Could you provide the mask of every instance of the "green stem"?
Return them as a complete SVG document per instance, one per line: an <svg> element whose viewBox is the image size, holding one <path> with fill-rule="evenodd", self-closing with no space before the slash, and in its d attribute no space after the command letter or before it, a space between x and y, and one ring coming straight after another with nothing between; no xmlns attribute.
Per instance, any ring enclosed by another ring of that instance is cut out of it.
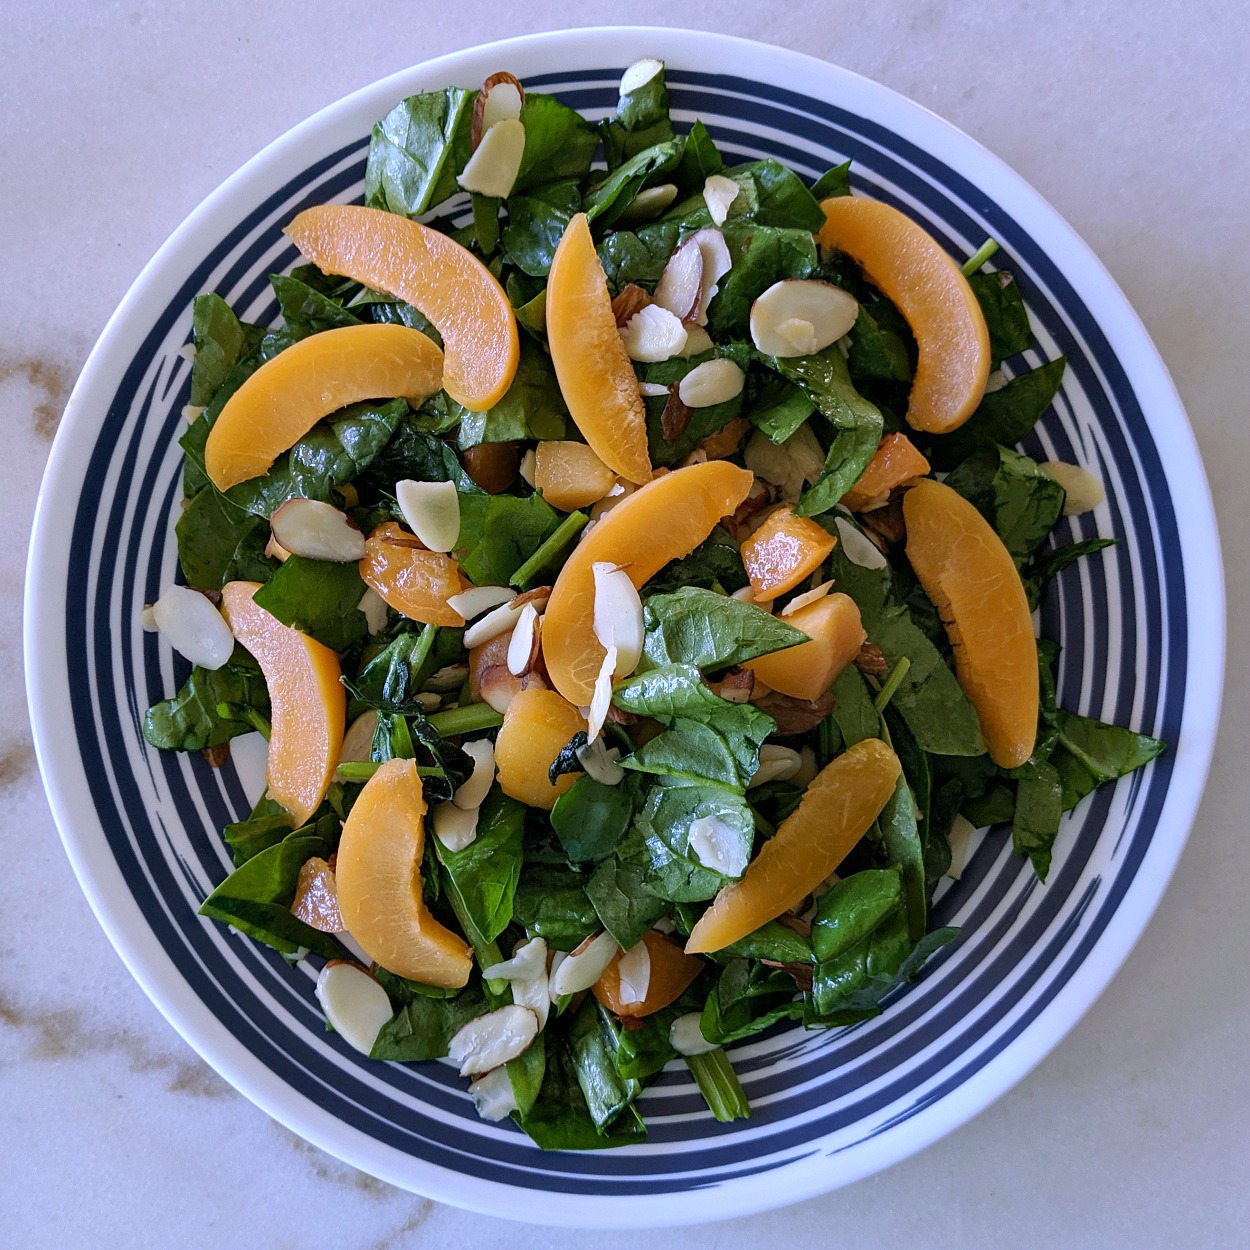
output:
<svg viewBox="0 0 1250 1250"><path fill-rule="evenodd" d="M223 702L216 705L215 709L218 716L223 719L238 720L245 720L268 741L271 735L271 723L253 708Z"/></svg>
<svg viewBox="0 0 1250 1250"><path fill-rule="evenodd" d="M510 580L511 585L523 591L540 584L541 575L551 567L562 553L576 538L589 521L587 514L575 511L566 516L557 528L525 562L516 571Z"/></svg>
<svg viewBox="0 0 1250 1250"><path fill-rule="evenodd" d="M336 771L339 779L349 781L367 781L382 767L381 763L374 761L347 761L339 764ZM446 774L442 768L434 767L417 766L417 774L422 777L431 776L442 777Z"/></svg>
<svg viewBox="0 0 1250 1250"><path fill-rule="evenodd" d="M749 1103L728 1057L723 1048L705 1053L686 1057L686 1062L715 1119L720 1122L749 1118L751 1111Z"/></svg>
<svg viewBox="0 0 1250 1250"><path fill-rule="evenodd" d="M998 241L988 237L978 250L968 260L962 267L962 272L966 278L975 273L1000 249Z"/></svg>
<svg viewBox="0 0 1250 1250"><path fill-rule="evenodd" d="M495 728L503 724L503 717L486 703L476 703L458 707L454 707L431 715L428 719L430 725L443 737L452 736L484 729Z"/></svg>
<svg viewBox="0 0 1250 1250"><path fill-rule="evenodd" d="M874 708L879 714L883 713L912 665L909 657L903 656L897 662L882 686L874 701Z"/></svg>

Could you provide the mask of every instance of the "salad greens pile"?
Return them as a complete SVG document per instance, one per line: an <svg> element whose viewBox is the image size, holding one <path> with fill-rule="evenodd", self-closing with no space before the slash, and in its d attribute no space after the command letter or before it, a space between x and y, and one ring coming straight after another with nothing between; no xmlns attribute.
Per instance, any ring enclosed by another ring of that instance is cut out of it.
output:
<svg viewBox="0 0 1250 1250"><path fill-rule="evenodd" d="M344 765L317 813L299 829L270 797L223 831L236 865L201 910L294 960L352 958L337 936L300 921L291 910L303 864L331 857L360 786L388 758L416 759L429 804L450 798L473 770L462 743L493 735L502 718L455 676L467 659L461 630L362 611L366 587L355 564L271 555L269 516L286 500L305 497L341 507L364 533L401 517L393 491L401 479L455 484L463 523L454 554L470 582L525 590L553 583L589 517L558 512L520 477L493 495L476 484L467 452L484 445L577 438L546 350L544 299L553 253L574 214L587 214L612 295L633 283L651 291L679 243L713 223L702 188L714 173L739 184L720 229L733 262L708 310L708 349L635 367L640 381L668 387L706 359L730 358L747 374L741 396L694 411L683 431L665 430L663 394L645 398L652 463L676 467L710 437L728 431L726 455L741 465L745 439L757 433L779 446L807 430L825 458L789 501L842 540L809 585L829 579L858 604L869 643L824 698L811 703L770 693L743 703L727 696L721 679L748 660L806 640L786 619L731 596L745 585L742 518L727 518L703 544L643 586L645 649L637 673L616 683L606 737L625 773L614 785L586 774L575 738L550 769L579 776L548 814L491 788L472 843L456 851L427 835L422 868L425 906L472 944L479 969L501 962L528 938L565 953L604 930L627 952L654 928L680 939L800 803L803 778L758 783L761 749L778 742L800 753L809 776L860 740L885 738L904 765L896 793L823 891L715 955L675 1002L643 1018L621 1019L590 994L557 997L544 1030L507 1068L515 1120L544 1149L583 1149L639 1142L647 1132L636 1101L646 1082L675 1057L673 1022L695 1014L707 1048L686 1058L717 1119L750 1113L723 1047L786 1021L822 1029L870 1019L957 931L930 927L935 893L951 865L950 833L958 820L1006 828L1045 879L1062 817L1094 789L1154 759L1164 744L1059 707L1055 695L1056 645L1040 643L1042 700L1036 750L1024 766L1004 771L987 756L974 710L955 677L947 633L903 556L899 502L855 516L839 505L887 433L901 430L917 353L907 321L846 256L817 249L822 199L850 194L849 161L809 184L773 158L728 164L702 122L677 133L661 72L621 98L615 115L596 126L550 95L524 95L525 158L507 199L461 195L456 179L469 157L475 92L454 87L405 99L374 127L365 176L366 204L431 223L477 255L504 286L523 333L519 368L509 392L488 412L470 412L441 392L416 408L401 398L354 404L318 424L261 476L219 492L203 471L206 436L230 396L264 363L305 337L360 323L397 323L438 335L414 306L304 264L271 278L280 322L246 325L216 293L197 297L182 513L175 530L184 581L210 593L236 578L264 583L256 603L341 655L349 723L377 712L370 762ZM1054 546L1066 491L1016 446L1046 411L1063 378L1062 358L1027 370L1019 357L1033 342L1023 297L1008 270L969 274L1006 380L955 433L908 436L1003 539L1036 606L1051 578L1110 539ZM269 729L269 697L258 663L240 646L221 669L194 668L176 695L149 708L144 733L155 748L221 755L235 736ZM507 982L474 976L462 991L419 984L374 967L394 1011L372 1045L373 1058L405 1062L442 1058L462 1025L511 1000ZM861 307L848 338L808 357L771 358L751 346L751 303L774 282L815 277L850 290ZM692 845L692 828L709 816L730 833L723 858L709 866Z"/></svg>

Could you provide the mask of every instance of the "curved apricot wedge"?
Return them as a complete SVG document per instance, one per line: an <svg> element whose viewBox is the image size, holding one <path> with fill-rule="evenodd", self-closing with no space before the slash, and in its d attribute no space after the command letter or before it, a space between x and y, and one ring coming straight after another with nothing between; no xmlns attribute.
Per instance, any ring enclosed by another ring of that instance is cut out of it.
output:
<svg viewBox="0 0 1250 1250"><path fill-rule="evenodd" d="M883 437L874 455L857 481L841 500L842 505L854 512L868 511L886 505L892 490L928 474L931 466L927 460L905 435L896 433Z"/></svg>
<svg viewBox="0 0 1250 1250"><path fill-rule="evenodd" d="M846 195L822 203L826 221L816 238L819 244L846 252L859 264L871 281L895 304L910 326L917 343L918 357L906 418L912 428L939 434L955 429L970 417L984 394L991 358L988 331L979 303L958 265L932 236L907 215L883 202Z"/></svg>
<svg viewBox="0 0 1250 1250"><path fill-rule="evenodd" d="M339 908L347 930L373 960L396 975L443 988L457 988L466 984L473 964L468 944L432 917L424 906L421 870L423 857L425 804L420 777L413 760L395 758L384 763L364 785L344 823L336 861L336 879Z"/></svg>
<svg viewBox="0 0 1250 1250"><path fill-rule="evenodd" d="M418 405L442 387L443 353L425 334L401 325L360 325L329 330L298 341L262 365L228 400L209 432L205 448L205 472L220 491L267 472L278 455L290 448L322 418L349 404L368 399L403 397Z"/></svg>
<svg viewBox="0 0 1250 1250"><path fill-rule="evenodd" d="M361 578L392 608L411 619L428 624L456 627L465 625L464 617L447 603L448 598L466 589L468 584L456 560L448 555L427 550L415 536L406 532L396 522L386 522L371 532L365 543L365 553L358 565Z"/></svg>
<svg viewBox="0 0 1250 1250"><path fill-rule="evenodd" d="M785 505L772 513L741 545L741 556L757 602L765 602L793 588L822 565L836 545L835 537L813 520L796 516L791 506Z"/></svg>
<svg viewBox="0 0 1250 1250"><path fill-rule="evenodd" d="M541 491L545 502L562 511L570 512L597 502L605 497L616 483L615 474L588 445L571 441L544 441L537 444L535 451L534 486Z"/></svg>
<svg viewBox="0 0 1250 1250"><path fill-rule="evenodd" d="M686 954L715 952L744 937L796 905L832 873L870 827L894 791L902 766L892 750L880 739L868 739L856 744L826 766L808 786L797 809L781 823L739 880L723 888L694 927L685 946Z"/></svg>
<svg viewBox="0 0 1250 1250"><path fill-rule="evenodd" d="M490 271L471 253L444 234L396 214L357 205L323 205L302 211L284 230L303 256L326 272L347 277L412 304L437 328L445 346L442 386L452 399L473 411L484 411L499 403L512 383L519 359L518 329L510 301Z"/></svg>
<svg viewBox="0 0 1250 1250"><path fill-rule="evenodd" d="M622 566L637 589L671 561L688 554L705 539L721 518L736 511L755 481L750 472L722 460L692 465L667 473L639 489L607 512L573 551L557 578L543 618L543 654L550 680L565 699L577 706L588 706L605 653L593 630L594 564L602 561Z"/></svg>
<svg viewBox="0 0 1250 1250"><path fill-rule="evenodd" d="M670 1005L686 990L703 969L703 961L684 953L679 945L654 930L648 930L641 939L647 949L649 965L647 987L641 1001L622 1001L619 966L623 952L618 952L592 988L592 993L601 1004L620 1017L642 1018Z"/></svg>
<svg viewBox="0 0 1250 1250"><path fill-rule="evenodd" d="M594 452L610 469L635 485L649 482L652 470L647 438L645 410L634 369L618 331L604 272L598 257L585 214L578 213L569 223L554 254L546 291L546 326L551 357L563 398L576 425Z"/></svg>
<svg viewBox="0 0 1250 1250"><path fill-rule="evenodd" d="M1030 758L1035 744L1039 707L1039 678L1036 640L1025 589L1010 553L977 508L949 487L926 478L908 490L902 500L907 536L906 553L924 589L937 608L953 648L957 680L976 711L990 757L1001 768L1019 767Z"/></svg>
<svg viewBox="0 0 1250 1250"><path fill-rule="evenodd" d="M806 633L810 641L747 661L744 665L769 687L791 697L811 701L819 699L857 655L866 638L858 607L848 595L834 592L783 617L786 623Z"/></svg>
<svg viewBox="0 0 1250 1250"><path fill-rule="evenodd" d="M236 581L223 586L221 609L236 640L258 661L268 689L271 706L271 732L265 773L269 795L290 814L297 827L305 823L324 799L338 763L345 727L346 700L337 653L278 619L253 601L261 583Z"/></svg>
<svg viewBox="0 0 1250 1250"><path fill-rule="evenodd" d="M578 774L565 774L558 777L554 786L549 779L549 769L561 751L575 734L587 731L587 722L578 709L554 691L532 685L516 693L509 703L496 739L495 756L498 783L505 794L530 806L550 810L558 797L567 791L577 779Z"/></svg>

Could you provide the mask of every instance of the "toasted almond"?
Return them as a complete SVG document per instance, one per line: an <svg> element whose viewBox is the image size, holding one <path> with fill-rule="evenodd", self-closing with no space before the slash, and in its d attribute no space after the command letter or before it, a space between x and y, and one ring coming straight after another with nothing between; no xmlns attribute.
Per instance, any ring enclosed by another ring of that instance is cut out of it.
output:
<svg viewBox="0 0 1250 1250"><path fill-rule="evenodd" d="M619 92L621 96L627 96L644 86L664 70L664 63L654 58L644 57L632 63L624 72L620 81Z"/></svg>
<svg viewBox="0 0 1250 1250"><path fill-rule="evenodd" d="M510 1004L469 1021L449 1040L448 1057L457 1065L462 1076L484 1073L496 1068L523 1053L538 1033L538 1019L528 1008Z"/></svg>
<svg viewBox="0 0 1250 1250"><path fill-rule="evenodd" d="M450 552L457 542L460 529L460 514L459 497L454 484L450 482L427 482L405 479L396 483L395 494L402 515L412 532L429 550L443 553Z"/></svg>
<svg viewBox="0 0 1250 1250"><path fill-rule="evenodd" d="M482 137L496 122L509 118L519 118L524 99L524 90L519 80L509 72L497 72L487 77L475 99L471 125L471 147L476 150Z"/></svg>
<svg viewBox="0 0 1250 1250"><path fill-rule="evenodd" d="M449 801L441 803L434 807L432 817L435 834L444 847L453 852L460 851L472 843L476 838L479 815L479 807L474 807L466 810Z"/></svg>
<svg viewBox="0 0 1250 1250"><path fill-rule="evenodd" d="M804 700L782 694L758 682L751 701L758 708L772 717L775 723L774 736L782 737L806 733L827 719L834 706L835 698L831 692L827 692L815 701Z"/></svg>
<svg viewBox="0 0 1250 1250"><path fill-rule="evenodd" d="M619 1000L622 1005L638 1004L645 1001L649 987L651 968L650 954L646 942L640 941L622 955L617 965L619 980Z"/></svg>
<svg viewBox="0 0 1250 1250"><path fill-rule="evenodd" d="M628 225L650 220L658 216L676 200L679 191L675 184L665 183L646 188L639 192L617 219L619 225Z"/></svg>
<svg viewBox="0 0 1250 1250"><path fill-rule="evenodd" d="M427 689L441 693L449 693L460 689L469 675L469 668L467 664L452 664L440 668L428 678L425 684Z"/></svg>
<svg viewBox="0 0 1250 1250"><path fill-rule="evenodd" d="M745 870L748 862L748 851L739 832L715 816L708 815L694 820L690 825L688 843L691 854L704 866L727 877L739 878Z"/></svg>
<svg viewBox="0 0 1250 1250"><path fill-rule="evenodd" d="M641 657L644 639L643 610L639 593L626 573L616 565L602 561L593 563L594 594L593 627L597 640L605 647L616 649L616 668L610 676L624 677L633 673Z"/></svg>
<svg viewBox="0 0 1250 1250"><path fill-rule="evenodd" d="M467 1088L480 1119L492 1122L501 1121L520 1108L506 1065L501 1065L473 1081Z"/></svg>
<svg viewBox="0 0 1250 1250"><path fill-rule="evenodd" d="M888 674L890 666L880 647L873 643L865 641L862 645L854 661L855 666L864 673L880 677Z"/></svg>
<svg viewBox="0 0 1250 1250"><path fill-rule="evenodd" d="M152 607L152 617L160 633L171 646L194 665L209 670L219 669L228 662L234 650L234 641L230 628L216 606L202 593L185 586L170 584Z"/></svg>
<svg viewBox="0 0 1250 1250"><path fill-rule="evenodd" d="M625 771L618 763L621 753L618 747L608 747L604 738L600 735L595 741L577 751L577 757L589 777L600 784L611 786L619 784L625 777Z"/></svg>
<svg viewBox="0 0 1250 1250"><path fill-rule="evenodd" d="M832 578L803 593L790 600L781 610L779 615L784 618L828 595L834 584Z"/></svg>
<svg viewBox="0 0 1250 1250"><path fill-rule="evenodd" d="M1075 516L1094 509L1106 501L1106 492L1103 483L1082 466L1060 461L1049 461L1042 464L1040 468L1062 486L1066 493L1062 514L1067 517Z"/></svg>
<svg viewBox="0 0 1250 1250"><path fill-rule="evenodd" d="M507 667L513 675L520 677L531 671L537 659L541 643L541 622L537 611L531 602L523 606L512 632L508 650Z"/></svg>
<svg viewBox="0 0 1250 1250"><path fill-rule="evenodd" d="M450 596L447 601L449 607L460 614L467 621L472 620L490 609L509 602L515 597L515 593L511 587L489 586L474 586L458 594Z"/></svg>
<svg viewBox="0 0 1250 1250"><path fill-rule="evenodd" d="M691 237L698 245L702 259L702 265L699 300L694 319L699 326L706 326L709 308L717 292L720 279L728 273L732 266L732 258L723 236L719 230L712 228L704 228Z"/></svg>
<svg viewBox="0 0 1250 1250"><path fill-rule="evenodd" d="M634 315L618 332L631 360L647 363L656 363L670 359L684 351L687 339L687 332L682 322L676 315L657 304L649 304Z"/></svg>
<svg viewBox="0 0 1250 1250"><path fill-rule="evenodd" d="M667 310L684 322L689 321L697 311L702 285L704 256L696 237L692 237L676 249L665 266L654 292L654 303Z"/></svg>
<svg viewBox="0 0 1250 1250"><path fill-rule="evenodd" d="M759 749L759 765L748 786L752 788L774 780L789 780L798 775L802 767L802 758L796 750L788 747L771 744L766 744Z"/></svg>
<svg viewBox="0 0 1250 1250"><path fill-rule="evenodd" d="M639 312L652 303L652 297L645 289L633 282L624 287L612 301L612 310L618 329L623 327Z"/></svg>
<svg viewBox="0 0 1250 1250"><path fill-rule="evenodd" d="M509 606L518 610L531 603L538 612L542 611L550 597L552 590L552 586L539 586L514 596L509 602Z"/></svg>
<svg viewBox="0 0 1250 1250"><path fill-rule="evenodd" d="M676 1018L669 1027L669 1044L682 1056L694 1056L711 1052L720 1048L717 1044L706 1040L701 1029L701 1012L691 1012Z"/></svg>
<svg viewBox="0 0 1250 1250"><path fill-rule="evenodd" d="M678 396L682 403L693 409L708 407L727 402L740 394L745 384L745 374L737 364L726 358L708 360L698 365L682 378L678 385Z"/></svg>
<svg viewBox="0 0 1250 1250"><path fill-rule="evenodd" d="M480 699L501 715L505 714L513 699L523 688L524 680L511 674L505 664L492 664L482 668L479 673L478 680ZM537 678L536 674L528 675Z"/></svg>
<svg viewBox="0 0 1250 1250"><path fill-rule="evenodd" d="M365 552L365 539L363 534L344 512L327 503L313 499L293 498L280 505L271 516L271 536L275 543L290 554L337 563L352 563L360 560Z"/></svg>
<svg viewBox="0 0 1250 1250"><path fill-rule="evenodd" d="M366 762L372 758L372 746L378 722L377 710L368 709L355 719L345 733L339 755L339 764L351 762Z"/></svg>
<svg viewBox="0 0 1250 1250"><path fill-rule="evenodd" d="M750 330L755 347L764 354L777 357L794 357L813 354L836 342L851 330L858 315L859 304L850 293L835 285L814 279L783 279L765 290L751 305Z"/></svg>
<svg viewBox="0 0 1250 1250"><path fill-rule="evenodd" d="M491 125L484 133L456 181L463 190L495 198L506 198L511 192L520 169L525 149L526 135L524 124L516 117L505 117Z"/></svg>
<svg viewBox="0 0 1250 1250"><path fill-rule="evenodd" d="M595 685L590 705L587 714L588 730L588 744L596 742L601 732L609 709L611 705L613 673L618 663L617 649L615 645L608 645Z"/></svg>
<svg viewBox="0 0 1250 1250"><path fill-rule="evenodd" d="M357 609L365 616L368 633L372 635L377 633L386 626L388 618L388 608L384 599L371 587L367 587L361 599L357 605Z"/></svg>
<svg viewBox="0 0 1250 1250"><path fill-rule="evenodd" d="M661 431L665 441L671 444L676 443L686 431L693 417L693 408L684 402L680 395L679 385L675 383L668 388L668 398L661 414Z"/></svg>
<svg viewBox="0 0 1250 1250"><path fill-rule="evenodd" d="M727 218L729 209L741 190L740 184L729 178L719 174L714 174L707 177L703 189L703 197L714 225L722 226Z"/></svg>
<svg viewBox="0 0 1250 1250"><path fill-rule="evenodd" d="M553 966L550 981L552 996L559 997L588 989L597 981L620 948L614 939L605 931L586 939L557 966Z"/></svg>
<svg viewBox="0 0 1250 1250"><path fill-rule="evenodd" d="M520 615L521 609L514 606L510 600L496 607L475 621L466 630L463 637L463 645L468 651L504 633L510 633Z"/></svg>
<svg viewBox="0 0 1250 1250"><path fill-rule="evenodd" d="M366 1055L370 1053L380 1031L393 1015L389 995L372 976L357 964L338 960L326 964L317 978L315 993L330 1025L350 1046Z"/></svg>
<svg viewBox="0 0 1250 1250"><path fill-rule="evenodd" d="M493 742L488 739L477 739L462 743L462 748L473 761L473 770L469 778L457 788L452 801L457 807L465 811L476 810L486 798L494 781L496 769Z"/></svg>
<svg viewBox="0 0 1250 1250"><path fill-rule="evenodd" d="M835 516L835 524L843 552L848 560L860 567L875 570L885 567L888 561L877 545L849 520L841 516Z"/></svg>

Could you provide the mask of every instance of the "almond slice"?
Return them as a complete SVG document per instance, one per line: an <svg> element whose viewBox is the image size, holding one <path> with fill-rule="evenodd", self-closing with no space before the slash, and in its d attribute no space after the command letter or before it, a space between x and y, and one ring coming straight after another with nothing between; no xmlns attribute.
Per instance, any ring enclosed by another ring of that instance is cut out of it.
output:
<svg viewBox="0 0 1250 1250"><path fill-rule="evenodd" d="M627 96L644 86L664 70L664 63L654 58L644 57L632 63L624 72L620 81L619 92L621 96Z"/></svg>
<svg viewBox="0 0 1250 1250"><path fill-rule="evenodd" d="M439 669L429 677L425 684L428 690L440 693L449 693L460 689L469 675L469 666L465 664L451 664Z"/></svg>
<svg viewBox="0 0 1250 1250"><path fill-rule="evenodd" d="M515 592L512 588L495 586L474 586L448 598L447 604L467 621L474 619L490 609L509 602L514 598Z"/></svg>
<svg viewBox="0 0 1250 1250"><path fill-rule="evenodd" d="M357 605L357 609L365 616L368 633L372 636L384 628L388 620L388 607L385 601L372 587L367 587L361 599Z"/></svg>
<svg viewBox="0 0 1250 1250"><path fill-rule="evenodd" d="M788 747L771 744L766 744L760 748L758 768L748 784L749 789L774 780L789 780L797 776L801 769L803 761L798 751Z"/></svg>
<svg viewBox="0 0 1250 1250"><path fill-rule="evenodd" d="M368 709L353 721L344 736L339 756L339 764L351 762L366 762L372 759L372 745L378 722L377 710Z"/></svg>
<svg viewBox="0 0 1250 1250"><path fill-rule="evenodd" d="M704 866L727 877L739 878L746 869L748 858L741 835L717 817L709 815L694 820L689 828L688 845L691 854Z"/></svg>
<svg viewBox="0 0 1250 1250"><path fill-rule="evenodd" d="M234 640L229 626L216 606L203 593L181 585L169 585L152 607L152 618L159 632L174 649L194 665L209 670L219 669L228 662L234 650Z"/></svg>
<svg viewBox="0 0 1250 1250"><path fill-rule="evenodd" d="M633 283L629 283L613 298L611 306L618 329L623 327L640 311L652 303L652 297L645 289Z"/></svg>
<svg viewBox="0 0 1250 1250"><path fill-rule="evenodd" d="M473 1100L477 1113L481 1119L492 1122L501 1121L513 1112L518 1111L519 1107L507 1067L503 1064L473 1081L468 1087L468 1091Z"/></svg>
<svg viewBox="0 0 1250 1250"><path fill-rule="evenodd" d="M609 933L602 932L585 940L552 970L550 981L552 996L559 997L588 989L596 982L620 949Z"/></svg>
<svg viewBox="0 0 1250 1250"><path fill-rule="evenodd" d="M460 532L460 514L459 497L453 482L427 482L405 479L396 483L395 494L402 515L412 532L428 550L445 553L450 552L455 545Z"/></svg>
<svg viewBox="0 0 1250 1250"><path fill-rule="evenodd" d="M855 324L859 308L858 302L850 293L835 285L814 279L783 279L765 290L752 304L750 315L750 329L754 346L764 354L784 358L809 355L824 349L848 333Z"/></svg>
<svg viewBox="0 0 1250 1250"><path fill-rule="evenodd" d="M598 561L593 564L594 594L593 627L596 638L606 648L616 648L616 668L609 676L625 677L633 673L641 658L645 634L643 624L643 610L639 593L626 573L613 563Z"/></svg>
<svg viewBox="0 0 1250 1250"><path fill-rule="evenodd" d="M964 816L956 814L948 834L951 856L951 863L945 875L955 880L959 880L971 859L977 833L976 827Z"/></svg>
<svg viewBox="0 0 1250 1250"><path fill-rule="evenodd" d="M365 551L365 536L344 512L327 503L313 499L293 498L280 505L271 515L271 535L274 541L290 554L337 563L353 563L363 558Z"/></svg>
<svg viewBox="0 0 1250 1250"><path fill-rule="evenodd" d="M667 360L681 353L685 348L688 336L680 318L656 302L639 310L618 332L630 358L638 362L655 363Z"/></svg>
<svg viewBox="0 0 1250 1250"><path fill-rule="evenodd" d="M463 645L466 650L470 650L503 634L512 632L523 608L514 606L513 602L509 601L486 613L467 628L463 637Z"/></svg>
<svg viewBox="0 0 1250 1250"><path fill-rule="evenodd" d="M693 1056L707 1053L719 1049L718 1045L705 1039L701 1029L701 1012L691 1012L676 1018L669 1027L669 1041L675 1051L684 1056Z"/></svg>
<svg viewBox="0 0 1250 1250"><path fill-rule="evenodd" d="M511 192L521 166L525 148L526 136L525 127L519 119L504 117L486 130L456 181L463 190L494 198L506 198Z"/></svg>
<svg viewBox="0 0 1250 1250"><path fill-rule="evenodd" d="M646 942L640 941L621 956L617 966L619 977L619 1000L622 1005L638 1004L645 1001L649 987L651 968L650 954Z"/></svg>
<svg viewBox="0 0 1250 1250"><path fill-rule="evenodd" d="M1040 465L1043 471L1062 486L1066 493L1063 511L1065 517L1075 516L1094 509L1106 501L1106 491L1101 481L1080 465L1058 461L1049 461Z"/></svg>
<svg viewBox="0 0 1250 1250"><path fill-rule="evenodd" d="M676 200L679 191L675 184L666 183L643 189L638 193L618 219L619 225L628 225L650 220L658 216Z"/></svg>
<svg viewBox="0 0 1250 1250"><path fill-rule="evenodd" d="M389 997L380 984L360 966L349 961L328 962L319 975L315 987L316 996L330 1025L353 1048L366 1055L370 1053L381 1029L391 1018L393 1014Z"/></svg>
<svg viewBox="0 0 1250 1250"><path fill-rule="evenodd" d="M517 1057L528 1047L538 1033L538 1019L528 1008L510 1004L469 1021L449 1040L448 1057L457 1065L462 1076L488 1072Z"/></svg>
<svg viewBox="0 0 1250 1250"><path fill-rule="evenodd" d="M669 394L670 390L669 386L661 383L639 382L639 392L644 397L658 398Z"/></svg>
<svg viewBox="0 0 1250 1250"><path fill-rule="evenodd" d="M527 603L522 606L520 615L512 632L507 655L507 668L515 676L520 677L531 671L538 657L541 641L541 622L537 611L532 603Z"/></svg>
<svg viewBox="0 0 1250 1250"><path fill-rule="evenodd" d="M781 610L779 614L783 618L791 615L798 610L827 596L834 585L834 580L830 579L799 595L790 600Z"/></svg>
<svg viewBox="0 0 1250 1250"><path fill-rule="evenodd" d="M656 286L653 297L655 304L667 310L684 322L691 320L698 308L702 287L704 257L696 235L687 240L675 250L666 265Z"/></svg>
<svg viewBox="0 0 1250 1250"><path fill-rule="evenodd" d="M819 763L814 749L810 746L805 746L800 749L801 764L800 769L790 780L797 787L805 790L819 773Z"/></svg>
<svg viewBox="0 0 1250 1250"><path fill-rule="evenodd" d="M536 461L536 452L531 448L524 453L518 465L518 475L532 488L534 488Z"/></svg>
<svg viewBox="0 0 1250 1250"><path fill-rule="evenodd" d="M593 744L599 737L611 705L613 673L618 663L618 655L616 646L608 645L596 682L587 715L587 727L588 745Z"/></svg>
<svg viewBox="0 0 1250 1250"><path fill-rule="evenodd" d="M888 561L878 546L850 521L841 516L835 516L835 522L842 550L848 560L860 567L872 570L878 570L886 566Z"/></svg>
<svg viewBox="0 0 1250 1250"><path fill-rule="evenodd" d="M483 135L498 121L519 118L524 100L524 90L519 80L509 72L498 72L486 77L475 99L471 127L471 147L477 149Z"/></svg>
<svg viewBox="0 0 1250 1250"><path fill-rule="evenodd" d="M462 743L462 748L473 761L473 770L469 778L458 787L452 800L455 806L465 811L476 811L486 798L494 781L496 770L493 743L487 738Z"/></svg>
<svg viewBox="0 0 1250 1250"><path fill-rule="evenodd" d="M618 747L608 747L601 735L592 743L577 752L577 757L588 776L600 784L614 786L623 781L626 774L618 762L621 753Z"/></svg>
<svg viewBox="0 0 1250 1250"><path fill-rule="evenodd" d="M729 401L741 393L745 384L745 375L741 368L730 359L720 358L701 363L682 378L678 385L678 396L682 403L693 409L708 407Z"/></svg>
<svg viewBox="0 0 1250 1250"><path fill-rule="evenodd" d="M698 245L702 260L702 268L699 301L694 319L699 326L706 326L710 304L717 293L719 280L732 269L732 258L723 236L719 230L712 228L704 228L691 237Z"/></svg>
<svg viewBox="0 0 1250 1250"><path fill-rule="evenodd" d="M714 343L704 327L688 321L686 325L688 334L686 347L682 354L685 359L700 355L714 348Z"/></svg>
<svg viewBox="0 0 1250 1250"><path fill-rule="evenodd" d="M435 835L446 849L453 852L461 851L476 839L479 810L476 806L467 810L458 807L454 802L443 802L434 807L432 815Z"/></svg>
<svg viewBox="0 0 1250 1250"><path fill-rule="evenodd" d="M482 969L482 977L486 980L506 980L512 982L532 979L540 974L546 977L548 948L544 938L537 937L517 945L514 949L512 958Z"/></svg>
<svg viewBox="0 0 1250 1250"><path fill-rule="evenodd" d="M729 178L719 174L714 174L707 177L703 189L703 196L713 223L718 227L723 225L727 218L729 209L741 190L740 184Z"/></svg>

